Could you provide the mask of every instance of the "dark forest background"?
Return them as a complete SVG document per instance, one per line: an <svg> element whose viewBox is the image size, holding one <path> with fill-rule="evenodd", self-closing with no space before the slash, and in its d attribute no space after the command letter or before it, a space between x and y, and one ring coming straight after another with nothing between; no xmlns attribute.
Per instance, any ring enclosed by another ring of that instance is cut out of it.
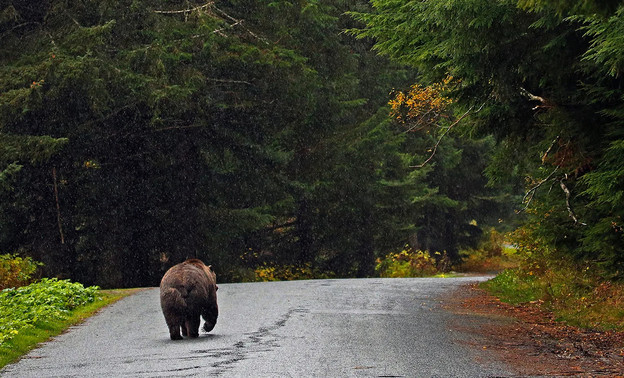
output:
<svg viewBox="0 0 624 378"><path fill-rule="evenodd" d="M45 274L108 287L156 286L165 270L188 257L198 257L214 267L221 281L240 280L246 270L265 263L303 265L341 277L373 276L376 259L409 243L415 249L444 252L457 263L462 249L475 246L489 226L509 230L521 224L536 239L558 251L557 257L588 260L614 278L622 273L624 166L622 74L624 45L617 31L624 31L621 5L598 2L484 1L317 1L63 0L0 0L0 251L21 253L44 263ZM416 82L428 87L445 82L443 98L453 99L422 128L423 116L400 122L388 103Z"/></svg>

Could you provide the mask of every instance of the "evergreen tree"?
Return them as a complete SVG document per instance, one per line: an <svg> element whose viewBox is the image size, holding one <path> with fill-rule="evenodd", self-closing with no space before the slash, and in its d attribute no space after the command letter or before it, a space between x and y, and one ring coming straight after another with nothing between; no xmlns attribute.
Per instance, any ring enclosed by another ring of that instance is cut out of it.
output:
<svg viewBox="0 0 624 378"><path fill-rule="evenodd" d="M367 23L367 27L359 31L360 35L376 38L378 50L418 69L424 80L435 82L450 74L461 83L454 94L456 113L461 114L469 109L482 108L466 117L462 127L477 135L495 135L500 147L488 172L492 182L505 182L501 175L526 177L525 202L517 206L531 211L529 221L540 237L566 256L600 263L606 274L621 275L623 257L620 206L616 201L622 171L614 157L622 137L622 103L621 78L623 45L621 39L623 6L618 2L532 1L499 0L494 2L481 0L415 1L404 2L380 0L373 2L374 12L356 14L357 18Z"/></svg>
<svg viewBox="0 0 624 378"><path fill-rule="evenodd" d="M315 263L345 274L370 275L376 251L389 245L381 230L393 229L399 221L395 210L404 200L401 184L400 151L395 142L385 143L381 135L389 135L383 120L359 126L386 102L386 88L404 79L403 73L368 51L368 43L353 40L341 32L352 20L343 14L351 6L361 9L363 4L304 2L122 0L118 1L31 2L4 0L0 3L0 134L0 208L0 248L22 251L46 263L46 273L106 286L156 285L167 267L187 257L199 257L213 264L223 280L232 277L242 254L250 248L278 262ZM391 174L383 171L385 165L396 166ZM378 75L384 84L372 79Z"/></svg>

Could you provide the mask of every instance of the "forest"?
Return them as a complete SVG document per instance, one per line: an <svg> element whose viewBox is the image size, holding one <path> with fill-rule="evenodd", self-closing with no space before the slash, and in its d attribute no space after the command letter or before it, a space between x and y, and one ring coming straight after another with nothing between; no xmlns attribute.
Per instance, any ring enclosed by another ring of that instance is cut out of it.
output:
<svg viewBox="0 0 624 378"><path fill-rule="evenodd" d="M535 271L549 263L565 262L569 269L588 269L606 279L617 280L624 276L624 95L621 76L624 65L624 7L617 1L529 0L216 0L0 0L0 250L41 261L45 275L108 287L155 286L169 266L195 256L214 266L220 281L241 281L257 266L293 266L331 277L373 277L378 259L408 246L458 263L494 229L508 234Z"/></svg>

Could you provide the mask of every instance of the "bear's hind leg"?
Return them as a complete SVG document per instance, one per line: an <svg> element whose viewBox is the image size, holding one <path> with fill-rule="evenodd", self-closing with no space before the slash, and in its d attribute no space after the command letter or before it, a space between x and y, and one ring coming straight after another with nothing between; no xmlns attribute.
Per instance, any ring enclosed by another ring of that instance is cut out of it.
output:
<svg viewBox="0 0 624 378"><path fill-rule="evenodd" d="M188 315L185 324L187 332L189 337L193 338L197 338L199 336L200 316L198 315Z"/></svg>
<svg viewBox="0 0 624 378"><path fill-rule="evenodd" d="M180 334L180 325L183 324L183 318L170 314L169 313L165 320L169 330L171 340L180 340L183 338Z"/></svg>
<svg viewBox="0 0 624 378"><path fill-rule="evenodd" d="M182 336L180 334L180 326L178 325L174 325L176 326L169 326L169 328L170 336L171 340L181 340L182 338Z"/></svg>

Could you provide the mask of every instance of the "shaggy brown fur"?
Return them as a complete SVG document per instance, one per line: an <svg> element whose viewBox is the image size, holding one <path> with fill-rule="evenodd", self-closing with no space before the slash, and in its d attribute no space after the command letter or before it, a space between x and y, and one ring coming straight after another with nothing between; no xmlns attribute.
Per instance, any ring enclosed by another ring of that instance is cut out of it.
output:
<svg viewBox="0 0 624 378"><path fill-rule="evenodd" d="M207 333L214 328L218 316L216 274L199 259L189 259L170 268L163 277L160 284L160 298L161 306L172 340L178 340L185 336L194 338L199 336L200 314L205 320L204 329ZM182 329L182 336L179 334Z"/></svg>

